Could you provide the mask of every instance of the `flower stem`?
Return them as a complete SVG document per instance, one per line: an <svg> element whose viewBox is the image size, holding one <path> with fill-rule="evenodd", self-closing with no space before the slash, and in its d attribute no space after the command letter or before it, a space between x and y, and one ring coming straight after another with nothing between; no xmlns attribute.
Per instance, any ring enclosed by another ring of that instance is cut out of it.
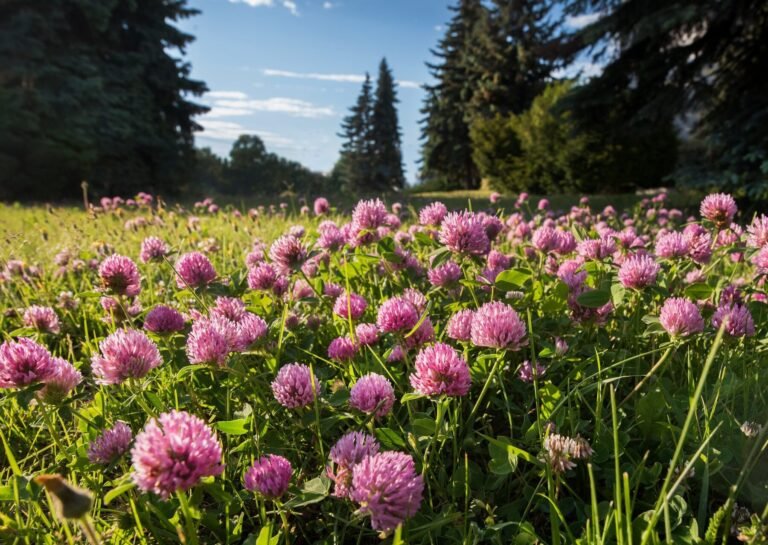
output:
<svg viewBox="0 0 768 545"><path fill-rule="evenodd" d="M80 525L90 545L100 545L101 542L95 529L92 520L88 515L79 520Z"/></svg>
<svg viewBox="0 0 768 545"><path fill-rule="evenodd" d="M486 380L479 396L472 409L464 427L467 431L469 429L478 410L484 398L493 379L497 373L500 366L504 358L504 352L499 350L499 354Z"/></svg>
<svg viewBox="0 0 768 545"><path fill-rule="evenodd" d="M47 428L56 447L57 451L64 450L59 439L59 435L53 424L49 410L48 404L42 403L42 407L43 418L45 422Z"/></svg>
<svg viewBox="0 0 768 545"><path fill-rule="evenodd" d="M290 545L290 534L288 521L287 516L284 510L281 502L277 501L275 503L280 517L282 522L282 526L285 538L286 545Z"/></svg>
<svg viewBox="0 0 768 545"><path fill-rule="evenodd" d="M187 497L185 492L179 491L177 495L185 522L185 545L198 545L198 538L195 526L195 523L191 513Z"/></svg>

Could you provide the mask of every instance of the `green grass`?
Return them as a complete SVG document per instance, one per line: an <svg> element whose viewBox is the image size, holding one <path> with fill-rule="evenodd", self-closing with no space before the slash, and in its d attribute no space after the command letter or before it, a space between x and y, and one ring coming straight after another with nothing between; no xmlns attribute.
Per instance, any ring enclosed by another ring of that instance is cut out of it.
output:
<svg viewBox="0 0 768 545"><path fill-rule="evenodd" d="M428 300L419 322L431 321L436 340L452 345L467 363L473 384L462 397L415 395L410 381L421 346L410 349L402 361L387 362L396 344L408 343L408 333L390 334L345 362L331 360L326 349L334 338L350 335L355 323L332 313L334 299L312 293L285 298L248 288L245 258L259 240L268 245L297 223L306 227L305 244L313 246L321 218L286 214L236 217L228 206L215 215L191 213L179 207L89 215L76 207L0 206L0 272L11 259L21 260L23 272L0 279L0 330L5 341L29 336L81 370L85 380L60 404L38 403L33 387L0 390L0 543L35 545L84 543L79 522L57 519L54 505L33 477L57 473L95 495L89 521L106 544L200 543L204 544L379 543L379 535L353 502L332 497L333 484L325 473L329 451L341 436L352 429L374 434L383 449L407 453L426 484L419 512L387 536L385 543L439 543L639 545L679 543L709 545L732 543L731 531L764 544L768 497L768 341L768 309L759 300L766 292L751 261L730 258L744 247L715 247L710 262L700 266L689 259L658 259L661 269L653 285L640 290L625 289L618 280L617 255L584 263L586 296L571 291L550 268L572 257L535 252L530 241L500 236L493 246L512 260L493 284L482 282L486 259L452 254L424 232L398 246L390 235L375 244L332 252L310 279L294 270L289 291L308 279L317 294L331 282L364 296L368 306L359 322L375 323L381 303L410 289L420 290ZM237 297L269 324L267 338L250 350L232 354L224 367L191 364L185 349L189 330L169 336L151 334L164 363L144 376L109 386L96 384L90 363L102 340L121 327L141 329L147 310L162 303L188 314L208 314L219 296ZM176 408L204 418L222 443L225 472L165 501L132 485L130 454L105 467L88 462L87 445L106 428L123 419L136 435L153 416ZM94 266L113 251L137 260L142 239L153 234L167 240L173 252L168 261L138 263L142 278L139 314L121 319L108 315L99 303L105 292ZM458 310L476 309L491 300L511 305L525 325L525 343L503 351L447 337L447 322ZM289 411L274 400L270 385L280 367L293 361L310 365L322 388L322 396L307 407ZM290 491L277 503L243 489L243 474L252 462L268 452L285 456L294 465ZM389 378L395 391L394 411L378 421L348 405L349 390L360 377L372 371ZM706 328L695 335L671 339L658 320L661 305L672 295L700 299ZM711 315L725 288L737 284L756 326L753 336L733 337L711 326ZM220 276L213 286L195 289L178 288L172 265L178 255L195 249L206 252ZM406 195L402 231L408 231L421 204L440 199L457 208L489 209L487 192ZM594 453L563 472L545 453L545 440L554 433L587 439ZM462 267L463 278L452 290L432 286L421 271L403 269L403 250L424 268L452 259ZM660 228L634 196L590 198L593 212L625 202L639 232L653 238ZM51 335L23 325L23 312L33 304L53 306L61 322L61 333ZM589 222L562 221L578 239L597 238L594 215ZM519 374L529 361L546 370L524 382ZM578 197L551 197L552 208L568 209ZM346 202L329 219L345 224L351 206ZM503 220L514 210L509 196L496 206ZM72 292L77 308L59 306L61 292ZM704 278L691 287L684 278L700 267ZM614 307L602 320L595 310L609 300ZM66 266L53 263L63 249L71 254ZM756 437L742 432L744 422L756 423ZM614 229L624 228L619 217L602 218ZM568 342L566 353L555 352L556 337ZM754 517L745 521L736 504ZM529 216L537 227L544 217ZM682 229L682 220L666 227Z"/></svg>

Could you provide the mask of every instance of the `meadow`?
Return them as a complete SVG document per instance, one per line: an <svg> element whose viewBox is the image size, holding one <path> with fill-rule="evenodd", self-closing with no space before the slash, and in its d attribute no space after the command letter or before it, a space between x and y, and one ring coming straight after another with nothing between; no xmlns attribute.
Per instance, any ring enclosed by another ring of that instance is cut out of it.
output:
<svg viewBox="0 0 768 545"><path fill-rule="evenodd" d="M693 216L673 207L663 193L615 206L585 198L570 204L525 196L400 203L295 201L246 209L207 200L188 207L167 205L144 193L130 199L104 199L88 212L72 207L0 207L0 420L0 543L33 545L66 543L275 545L279 543L480 543L617 545L763 543L768 542L768 339L768 216L742 213L728 194L707 195Z"/></svg>

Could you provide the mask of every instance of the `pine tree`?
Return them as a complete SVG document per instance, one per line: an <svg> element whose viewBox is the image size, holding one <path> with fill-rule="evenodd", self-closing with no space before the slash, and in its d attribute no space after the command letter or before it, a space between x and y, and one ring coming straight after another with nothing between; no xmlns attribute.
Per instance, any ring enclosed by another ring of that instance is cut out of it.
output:
<svg viewBox="0 0 768 545"><path fill-rule="evenodd" d="M380 64L374 103L371 118L371 142L373 153L371 168L371 190L384 192L403 188L405 184L402 162L401 143L401 138L396 107L397 99L394 79L391 71L387 64L386 59L382 59Z"/></svg>
<svg viewBox="0 0 768 545"><path fill-rule="evenodd" d="M601 14L595 22L564 37L560 42L560 51L568 60L581 51L595 51L594 59L607 61L602 73L572 93L567 104L580 118L599 119L599 112L619 105L622 113L620 121L628 130L635 131L671 124L672 119L681 114L691 114L694 133L705 140L707 150L716 165L728 173L718 175L719 181L729 179L735 182L733 189L742 189L744 185L756 195L768 196L768 82L764 75L768 50L768 4L763 0L568 0L566 10L570 15ZM703 153L698 153L696 161L701 163Z"/></svg>
<svg viewBox="0 0 768 545"><path fill-rule="evenodd" d="M356 193L368 191L373 187L371 170L373 162L372 127L373 107L372 88L370 76L366 73L364 82L355 105L350 108L350 114L343 119L342 126L342 132L338 135L344 139L340 158L335 171L335 177L341 178L346 189L351 192Z"/></svg>
<svg viewBox="0 0 768 545"><path fill-rule="evenodd" d="M473 160L468 121L468 104L474 92L479 76L476 65L467 62L466 47L480 21L489 15L480 0L460 0L458 5L450 9L456 13L448 25L445 35L438 44L438 49L431 53L441 61L427 64L437 83L426 87L427 95L422 111L425 116L422 121L422 179L428 183L436 183L444 187L474 188L479 186L480 178L478 170Z"/></svg>
<svg viewBox="0 0 768 545"><path fill-rule="evenodd" d="M469 122L479 116L486 118L499 114L520 114L529 108L534 98L542 92L554 67L553 61L542 56L540 48L551 40L558 23L552 16L552 2L548 0L494 0L492 9L485 16L480 18L474 27L472 37L467 43L465 57L467 65L474 66L478 76L476 87L472 93L468 110Z"/></svg>
<svg viewBox="0 0 768 545"><path fill-rule="evenodd" d="M187 99L205 91L205 84L189 79L190 66L172 55L174 49L182 53L193 37L178 30L173 23L198 13L186 7L186 0L135 0L129 3L112 0L52 0L43 3L10 1L0 2L0 56L5 60L0 68L0 177L0 198L53 198L78 195L81 180L87 179L96 193L132 193L140 190L173 191L182 181L193 154L193 131L199 128L191 118L207 109Z"/></svg>

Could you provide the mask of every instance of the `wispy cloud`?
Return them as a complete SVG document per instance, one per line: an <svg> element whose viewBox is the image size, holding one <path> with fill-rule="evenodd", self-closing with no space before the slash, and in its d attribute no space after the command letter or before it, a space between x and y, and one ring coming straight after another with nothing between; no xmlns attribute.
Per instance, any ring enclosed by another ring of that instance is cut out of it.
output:
<svg viewBox="0 0 768 545"><path fill-rule="evenodd" d="M329 1L325 1L323 4L323 8L326 9L331 9L335 7L336 7L333 3Z"/></svg>
<svg viewBox="0 0 768 545"><path fill-rule="evenodd" d="M309 79L327 81L361 83L364 81L364 76L355 74L333 74L311 73L301 73L284 70L272 69L264 69L263 74L267 76L301 79Z"/></svg>
<svg viewBox="0 0 768 545"><path fill-rule="evenodd" d="M578 15L576 16L570 16L565 19L565 24L569 27L575 29L580 29L589 25L593 23L603 16L603 12L597 12L595 13Z"/></svg>
<svg viewBox="0 0 768 545"><path fill-rule="evenodd" d="M205 98L216 99L247 99L247 94L239 91L210 91L205 94Z"/></svg>
<svg viewBox="0 0 768 545"><path fill-rule="evenodd" d="M291 12L291 14L295 16L299 16L299 14L297 6L295 2L291 0L283 0L282 5Z"/></svg>
<svg viewBox="0 0 768 545"><path fill-rule="evenodd" d="M267 76L300 79L354 83L362 83L365 79L364 75L356 74L313 73L304 73L275 69L264 69L263 74ZM400 87L407 88L420 88L421 84L417 82L406 80L398 80L397 83Z"/></svg>
<svg viewBox="0 0 768 545"><path fill-rule="evenodd" d="M271 6L273 5L273 0L228 0L232 3L243 3L248 5L252 7Z"/></svg>
<svg viewBox="0 0 768 545"><path fill-rule="evenodd" d="M243 108L233 108L227 107L213 106L210 111L205 114L207 118L214 118L229 117L249 115L253 113L253 111L249 109Z"/></svg>
<svg viewBox="0 0 768 545"><path fill-rule="evenodd" d="M218 140L236 140L240 135L247 134L253 134L258 136L269 146L280 148L292 148L296 145L294 141L286 137L267 131L248 128L237 122L208 119L205 116L198 121L205 130L198 134L202 137Z"/></svg>
<svg viewBox="0 0 768 545"><path fill-rule="evenodd" d="M229 0L230 3L242 3L252 7L271 7L275 5L274 0ZM281 5L290 11L292 15L297 16L299 15L297 4L292 0L282 0Z"/></svg>
<svg viewBox="0 0 768 545"><path fill-rule="evenodd" d="M274 97L266 99L234 100L220 100L215 103L215 106L227 108L250 110L251 113L256 112L284 113L296 117L315 118L335 116L335 113L331 107L325 106L317 106L309 102L303 100L283 97Z"/></svg>
<svg viewBox="0 0 768 545"><path fill-rule="evenodd" d="M212 91L205 94L203 100L212 108L206 115L207 119L215 118L244 116L251 115L257 112L283 113L294 117L313 118L331 117L337 115L331 106L319 106L307 101L299 99L282 97L273 97L265 99L251 99L248 94L238 91Z"/></svg>

